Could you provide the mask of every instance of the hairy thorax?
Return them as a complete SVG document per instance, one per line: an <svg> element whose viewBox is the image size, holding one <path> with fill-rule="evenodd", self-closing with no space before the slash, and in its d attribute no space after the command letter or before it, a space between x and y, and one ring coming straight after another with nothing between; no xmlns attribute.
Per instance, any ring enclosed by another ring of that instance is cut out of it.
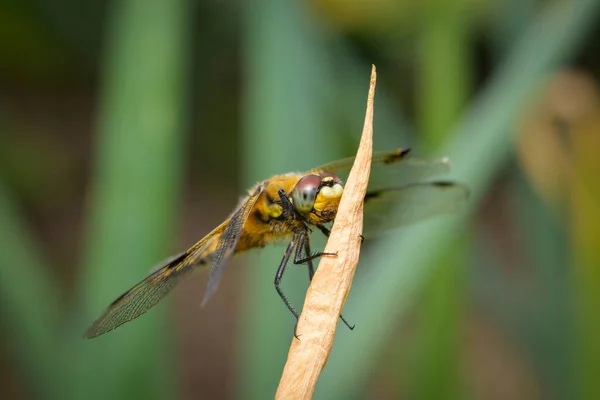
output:
<svg viewBox="0 0 600 400"><path fill-rule="evenodd" d="M312 211L305 215L301 215L296 212L286 212L286 207L283 206L279 191L282 190L289 197L297 183L303 176L299 174L286 174L261 183L265 187L256 202L242 232L236 251L242 251L256 247L263 247L271 243L289 240L294 234L303 230L306 222L311 225L326 224L333 221L336 215L342 192L339 190L335 191L327 190L317 195Z"/></svg>

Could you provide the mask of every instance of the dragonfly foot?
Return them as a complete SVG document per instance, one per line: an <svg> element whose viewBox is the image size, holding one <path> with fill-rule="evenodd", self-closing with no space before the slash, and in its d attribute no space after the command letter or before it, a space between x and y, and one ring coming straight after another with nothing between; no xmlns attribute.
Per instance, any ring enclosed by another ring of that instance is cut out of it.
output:
<svg viewBox="0 0 600 400"><path fill-rule="evenodd" d="M300 341L300 336L302 335L298 335L297 330L298 324L298 320L297 320L294 327L294 337L298 340Z"/></svg>

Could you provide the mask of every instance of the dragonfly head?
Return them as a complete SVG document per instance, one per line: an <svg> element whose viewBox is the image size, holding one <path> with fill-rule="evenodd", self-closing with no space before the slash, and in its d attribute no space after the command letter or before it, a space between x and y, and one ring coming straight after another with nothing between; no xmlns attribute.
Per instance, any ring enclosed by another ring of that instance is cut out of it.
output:
<svg viewBox="0 0 600 400"><path fill-rule="evenodd" d="M331 220L335 215L339 201L343 192L343 185L341 179L334 175L326 172L318 174L312 174L302 177L297 183L292 192L292 199L295 209L302 215L307 215L314 211L318 215L332 215ZM329 222L327 221L317 221L320 222Z"/></svg>

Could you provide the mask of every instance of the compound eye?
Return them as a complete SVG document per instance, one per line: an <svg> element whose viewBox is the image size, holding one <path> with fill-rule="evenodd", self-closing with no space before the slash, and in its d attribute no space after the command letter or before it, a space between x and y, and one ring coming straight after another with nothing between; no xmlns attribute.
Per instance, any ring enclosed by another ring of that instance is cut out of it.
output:
<svg viewBox="0 0 600 400"><path fill-rule="evenodd" d="M317 175L307 175L300 179L296 185L292 193L292 198L295 210L302 214L309 214L313 209L318 190L322 179Z"/></svg>

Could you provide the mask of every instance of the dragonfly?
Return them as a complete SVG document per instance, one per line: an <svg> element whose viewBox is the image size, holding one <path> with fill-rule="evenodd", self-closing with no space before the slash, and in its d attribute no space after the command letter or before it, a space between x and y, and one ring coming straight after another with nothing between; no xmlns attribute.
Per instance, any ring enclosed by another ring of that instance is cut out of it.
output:
<svg viewBox="0 0 600 400"><path fill-rule="evenodd" d="M142 315L166 296L180 280L196 269L211 266L202 306L216 293L229 260L234 254L276 243L287 242L283 257L275 274L274 285L279 296L298 322L299 314L281 290L281 282L286 268L291 258L294 264L306 264L310 282L315 274L313 260L323 256L335 256L337 253L311 252L310 241L311 234L315 228L328 237L344 188L344 183L354 162L354 156L323 165L303 173L290 173L274 176L253 186L227 219L189 249L171 258L111 303L103 313L83 335L88 338L93 338L108 332ZM364 199L363 238L370 238L393 228L405 226L436 215L453 212L468 198L469 190L462 184L446 180L434 180L435 176L449 171L450 165L448 158L428 160L411 157L409 148L373 153L369 185ZM341 315L342 320L349 328L354 329Z"/></svg>

